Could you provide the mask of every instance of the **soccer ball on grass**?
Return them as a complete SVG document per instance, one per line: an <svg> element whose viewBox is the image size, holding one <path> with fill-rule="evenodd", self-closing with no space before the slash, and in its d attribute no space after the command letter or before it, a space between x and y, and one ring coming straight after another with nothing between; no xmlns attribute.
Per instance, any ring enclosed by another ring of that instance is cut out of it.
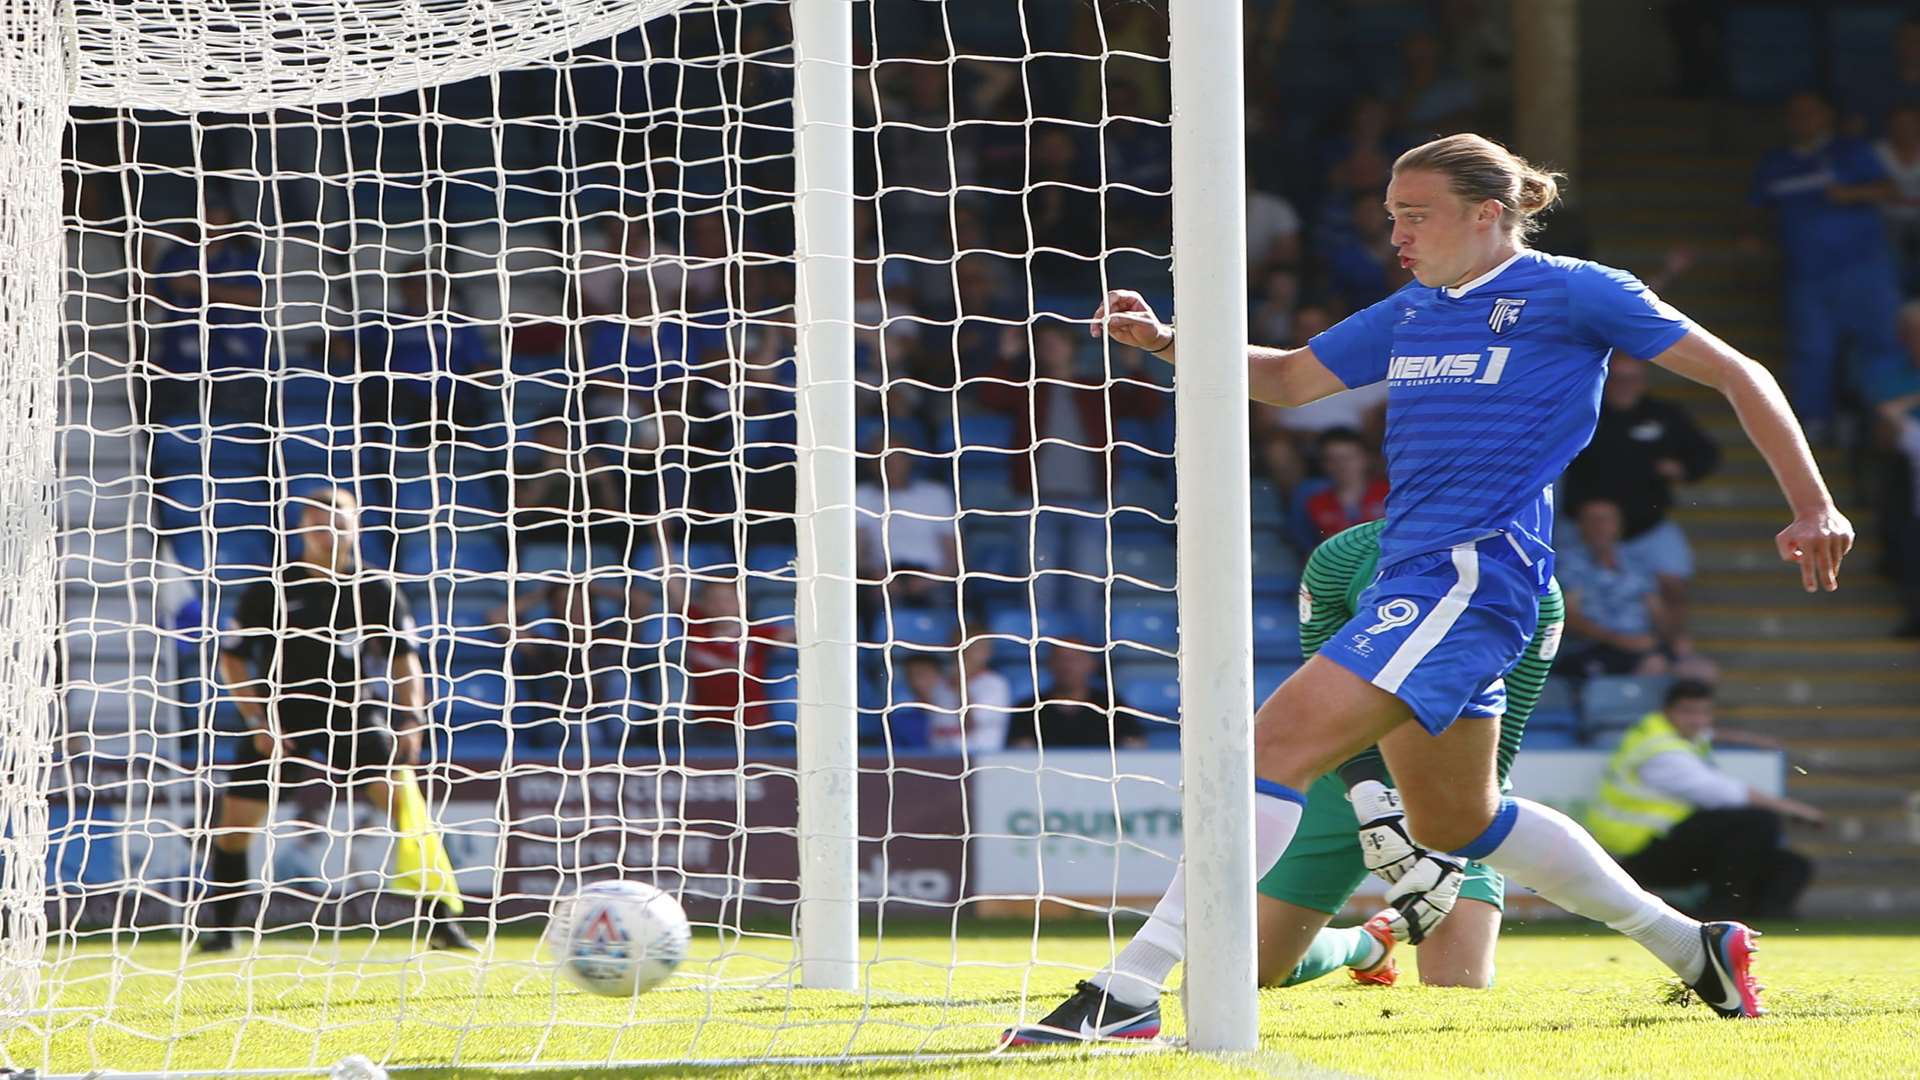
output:
<svg viewBox="0 0 1920 1080"><path fill-rule="evenodd" d="M666 981L686 955L692 933L685 913L674 897L650 885L628 881L590 883L575 895L556 900L545 936L545 947L563 977L580 988L606 996L634 996Z"/></svg>

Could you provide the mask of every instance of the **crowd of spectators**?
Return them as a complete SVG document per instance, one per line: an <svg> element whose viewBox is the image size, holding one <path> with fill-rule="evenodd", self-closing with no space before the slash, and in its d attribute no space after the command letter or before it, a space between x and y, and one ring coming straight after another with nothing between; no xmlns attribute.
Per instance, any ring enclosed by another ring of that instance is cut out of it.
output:
<svg viewBox="0 0 1920 1080"><path fill-rule="evenodd" d="M242 117L205 117L196 161L224 178L201 189L170 185L180 145L156 139L135 151L141 184L77 183L82 219L136 222L136 414L149 433L157 525L174 561L228 583L273 566L276 505L307 486L347 484L367 507L368 564L398 573L440 646L430 651L458 720L501 714L538 744L679 715L688 741L731 742L740 728L792 731L796 409L790 183L791 70L773 6L742 18L735 82L676 77L662 58L714 49L696 26L646 27L596 51L607 63L442 88L428 104L447 117L497 115L504 123L496 155L392 125L270 129ZM1142 354L1108 354L1075 325L1109 283L1169 301L1170 167L1164 62L1164 11L1103 3L1098 21L1081 9L1007 10L948 26L933 6L897 8L862 52L872 76L857 79L858 526L863 737L905 751L1168 741L1165 688L1173 676L1171 374ZM1285 86L1260 82L1250 103L1249 299L1260 335L1295 343L1401 285L1379 203L1392 157L1412 142L1498 106L1503 61L1467 5L1371 4L1357 22L1288 4L1256 5L1251 52L1299 71ZM1369 390L1293 413L1258 413L1262 588L1268 601L1287 596L1304 554L1325 535L1381 512L1380 393ZM76 126L76 155L106 165L125 161L118 118L101 115ZM283 177L356 160L379 161L381 177L333 189ZM364 262L367 222L382 243L423 232L407 255ZM725 101L753 122L726 131L693 107ZM557 108L587 118L563 148L548 122ZM192 601L218 619L225 588ZM1130 616L1155 641L1120 640Z"/></svg>
<svg viewBox="0 0 1920 1080"><path fill-rule="evenodd" d="M579 728L684 716L695 741L732 742L739 728L792 731L795 404L792 222L778 195L790 76L773 28L742 25L744 64L731 91L751 123L728 155L749 178L702 165L720 137L660 98L700 93L663 77L578 83L574 107L625 119L578 137L581 175L614 177L562 230L538 184L556 150L542 124L507 125L496 178L526 165L534 208L504 236L528 264L462 262L462 228L385 272L343 312L302 334L275 332L264 313L287 299L258 236L298 231L211 201L196 206L201 225L147 237L139 413L151 430L332 428L322 465L267 436L257 471L290 489L307 479L358 484L381 548L369 560L405 572L474 570L428 610L455 629L442 667L454 695L563 743ZM862 47L872 73L857 80L856 350L862 738L903 752L1168 742L1173 664L1171 374L1142 353L1106 350L1078 325L1104 285L1134 287L1169 305L1169 157L1164 63L1164 15L1142 5L1101 4L1100 34L1077 9L946 26L928 4ZM1378 3L1332 13L1283 3L1254 6L1249 58L1277 76L1250 85L1247 300L1255 339L1294 346L1404 284L1380 202L1394 156L1437 131L1502 129L1507 78L1498 22L1472 4ZM1844 405L1870 398L1891 445L1920 463L1920 308L1894 343L1892 304L1920 255L1920 95L1864 118L1803 94L1787 106L1793 143L1759 166L1752 198L1774 212L1788 275L1795 400L1817 441L1836 439ZM1689 633L1690 547L1670 515L1675 489L1713 470L1717 451L1682 407L1648 393L1646 365L1622 356L1609 375L1596 442L1564 478L1561 576L1570 600L1566 673L1713 675ZM1253 407L1256 607L1285 605L1300 563L1321 539L1385 511L1383 386L1292 409ZM1903 472L1904 513L1887 514L1889 558L1920 614L1920 500ZM484 108L555 98L553 71L505 75ZM1552 226L1542 245L1580 255L1577 222ZM312 225L321 242L338 230L324 198L312 199ZM169 468L154 451L157 490L202 465ZM1286 652L1263 648L1263 680L1284 672ZM509 591L509 568L554 578ZM1903 28L1895 48L1920 58L1920 34ZM480 676L503 674L511 692L481 689ZM616 42L613 64L647 50ZM1653 281L1686 270L1684 250ZM323 391L294 393L301 372Z"/></svg>

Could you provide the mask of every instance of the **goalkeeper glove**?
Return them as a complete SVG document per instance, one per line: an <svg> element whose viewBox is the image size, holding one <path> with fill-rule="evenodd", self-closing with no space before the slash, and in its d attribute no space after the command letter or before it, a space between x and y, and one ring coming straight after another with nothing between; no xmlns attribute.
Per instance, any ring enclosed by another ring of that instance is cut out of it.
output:
<svg viewBox="0 0 1920 1080"><path fill-rule="evenodd" d="M1396 883L1414 867L1422 851L1408 833L1398 794L1378 781L1365 780L1350 788L1350 800L1359 823L1358 836L1366 868L1390 884Z"/></svg>
<svg viewBox="0 0 1920 1080"><path fill-rule="evenodd" d="M1464 881L1465 861L1451 856L1422 850L1414 864L1386 894L1390 905L1389 928L1397 941L1417 945L1453 910Z"/></svg>

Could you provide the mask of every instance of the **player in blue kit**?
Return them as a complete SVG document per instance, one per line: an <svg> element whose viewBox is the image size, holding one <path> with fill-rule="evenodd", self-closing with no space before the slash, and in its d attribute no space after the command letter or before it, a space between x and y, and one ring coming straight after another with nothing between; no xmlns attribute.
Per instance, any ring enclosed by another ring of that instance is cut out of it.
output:
<svg viewBox="0 0 1920 1080"><path fill-rule="evenodd" d="M1384 875L1397 882L1389 898L1401 912L1436 921L1446 913L1424 897L1457 891L1461 860L1476 859L1573 913L1603 922L1643 945L1723 1017L1758 1016L1761 1002L1751 973L1752 931L1737 923L1698 923L1637 886L1580 826L1550 807L1500 794L1494 775L1503 683L1535 628L1539 598L1553 571L1551 484L1594 433L1608 357L1616 348L1720 390L1775 474L1795 517L1775 538L1781 558L1798 564L1807 591L1833 590L1854 530L1835 506L1780 388L1769 372L1663 302L1628 272L1527 249L1529 225L1557 199L1557 180L1483 137L1457 134L1411 149L1396 160L1386 202L1399 259L1417 280L1293 350L1248 349L1250 392L1261 402L1295 407L1352 387L1386 381L1389 389L1385 450L1391 487L1377 577L1359 598L1355 617L1268 698L1255 715L1255 844L1258 873L1278 862L1299 823L1307 785L1375 743L1399 788L1412 847ZM1182 867L1147 922L1113 961L1038 1023L1007 1032L1012 1044L1146 1036L1159 1032L1158 996L1184 950L1185 880ZM1173 360L1175 335L1135 292L1115 291L1094 315L1094 332Z"/></svg>

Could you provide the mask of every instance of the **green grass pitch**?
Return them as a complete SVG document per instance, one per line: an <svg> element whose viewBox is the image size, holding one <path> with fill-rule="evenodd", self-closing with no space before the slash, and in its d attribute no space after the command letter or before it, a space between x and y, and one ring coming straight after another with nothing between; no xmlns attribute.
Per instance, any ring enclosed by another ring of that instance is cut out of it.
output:
<svg viewBox="0 0 1920 1080"><path fill-rule="evenodd" d="M951 943L944 924L894 924L866 945L870 990L853 995L750 986L780 969L788 946L779 938L702 939L683 973L743 984L714 993L668 988L631 1000L606 1000L555 985L526 935L494 940L486 962L443 956L409 959L405 944L281 933L239 959L195 960L183 970L179 940L123 941L118 961L102 943L54 953L47 983L59 997L8 1036L9 1065L61 1073L288 1069L318 1075L339 1058L362 1053L408 1077L598 1077L635 1074L592 1067L610 1061L923 1054L939 1058L816 1065L759 1064L718 1073L710 1063L663 1067L646 1075L772 1078L833 1076L1146 1077L1470 1077L1775 1078L1920 1076L1920 926L1771 926L1758 960L1773 1014L1756 1022L1724 1022L1699 1005L1673 1005L1663 969L1623 938L1560 924L1509 932L1500 945L1498 986L1487 992L1419 989L1410 968L1398 988L1358 988L1340 977L1262 995L1262 1050L1248 1058L1208 1059L1169 1050L1100 1055L1051 1050L987 1056L1001 1027L1022 1013L1035 1018L1110 953L1101 924L1049 923L1036 946L1027 924L970 922ZM1177 999L1168 997L1168 1032L1185 1031ZM486 1063L532 1063L533 1070L483 1068Z"/></svg>

